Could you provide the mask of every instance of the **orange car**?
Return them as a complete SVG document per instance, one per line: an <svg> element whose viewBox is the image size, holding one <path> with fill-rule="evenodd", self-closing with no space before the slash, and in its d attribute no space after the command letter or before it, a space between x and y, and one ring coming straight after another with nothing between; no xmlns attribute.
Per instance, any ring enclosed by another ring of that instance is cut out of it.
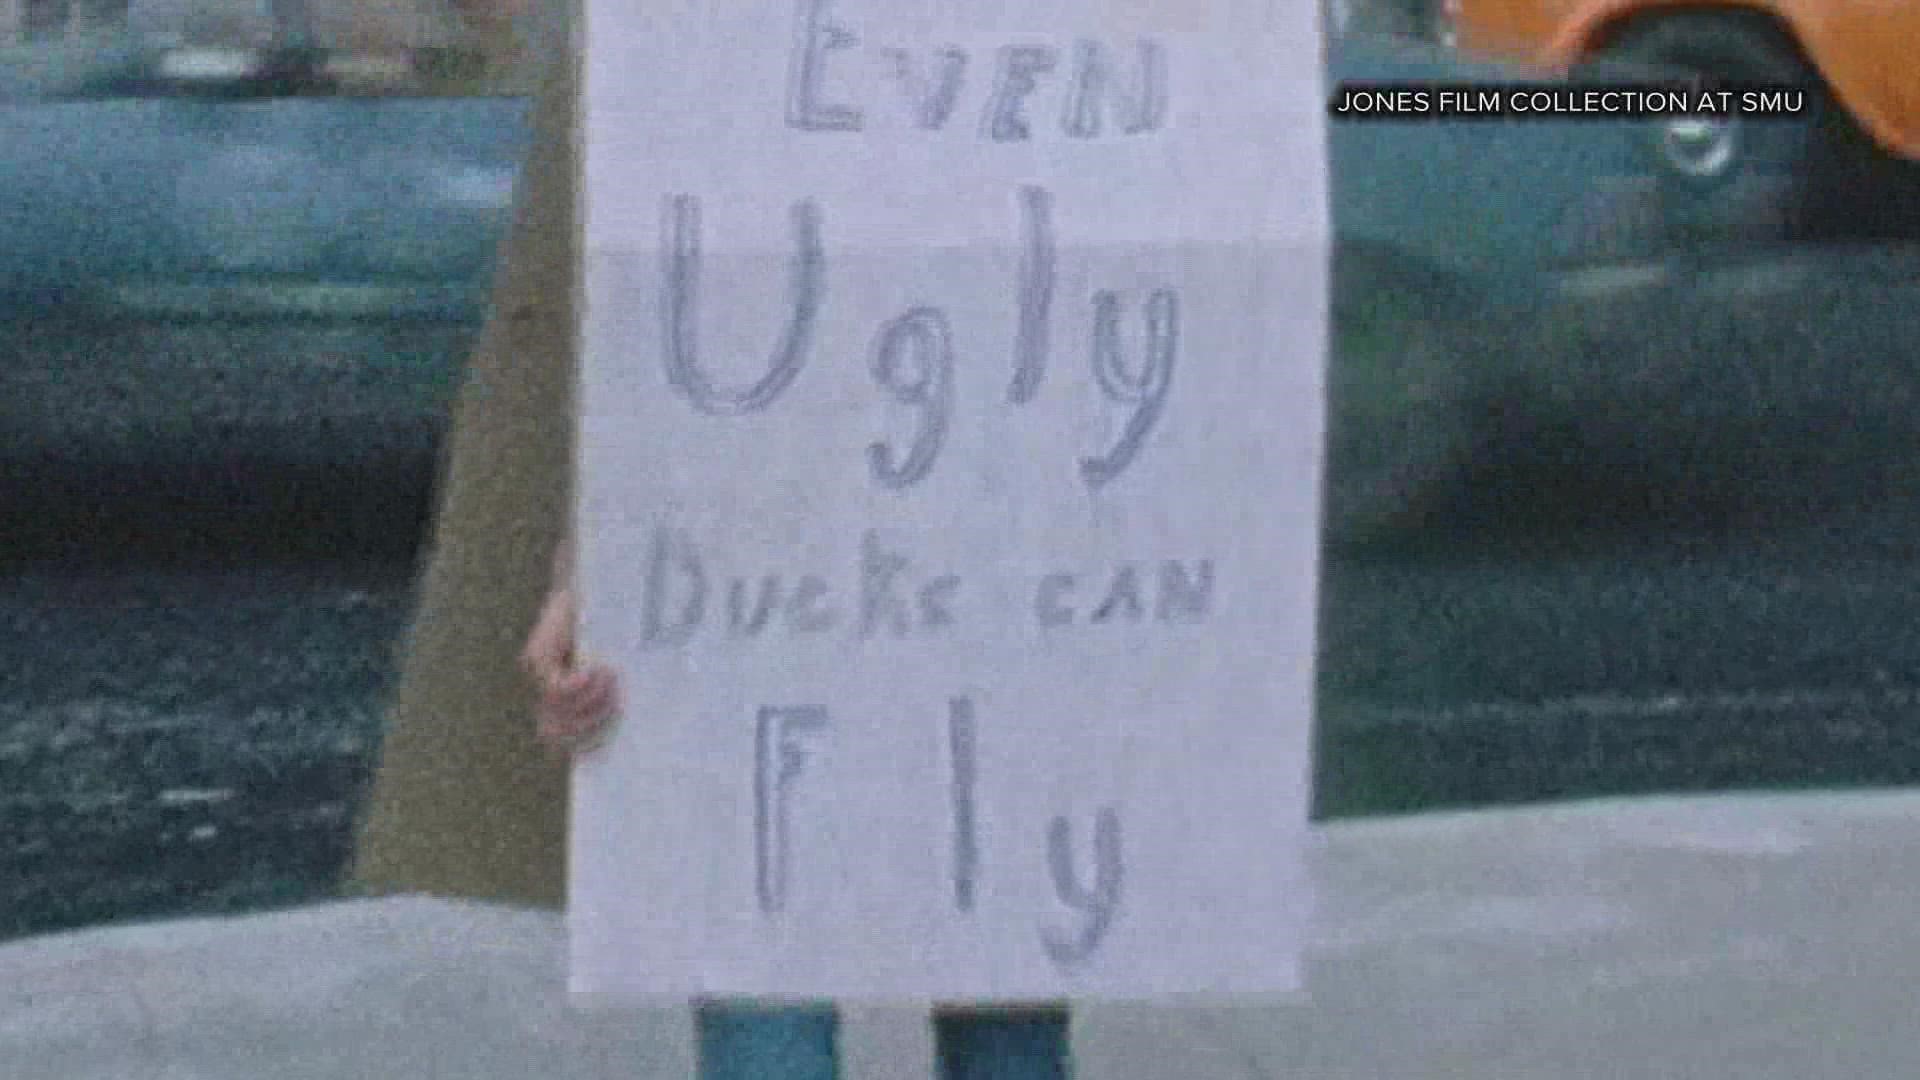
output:
<svg viewBox="0 0 1920 1080"><path fill-rule="evenodd" d="M1913 0L1732 0L1718 4L1684 0L1436 0L1444 4L1443 35L1464 50L1563 72L1614 60L1622 73L1636 69L1741 82L1796 83L1815 91L1805 122L1740 123L1726 118L1678 118L1652 125L1648 148L1660 174L1683 189L1710 190L1768 159L1803 190L1857 183L1862 158L1920 161L1920 3Z"/></svg>

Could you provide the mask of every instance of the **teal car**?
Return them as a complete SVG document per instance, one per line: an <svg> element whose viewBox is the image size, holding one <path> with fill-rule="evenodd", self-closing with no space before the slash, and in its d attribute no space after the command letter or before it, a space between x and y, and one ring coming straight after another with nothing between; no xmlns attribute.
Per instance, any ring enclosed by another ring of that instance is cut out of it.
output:
<svg viewBox="0 0 1920 1080"><path fill-rule="evenodd" d="M268 447L292 461L382 452L416 470L430 462L461 360L484 313L487 283L529 133L527 101L516 97L348 96L328 83L326 54L310 50L206 59L128 46L0 79L0 186L0 349L0 451L16 458L83 451L148 460L171 453L218 455ZM1490 310L1527 310L1539 288L1540 268L1570 256L1561 225L1625 143L1590 125L1422 123L1331 125L1337 329L1331 533L1357 535L1406 515L1471 438L1459 421L1462 372L1444 339L1464 319L1485 326ZM1438 49L1381 38L1338 36L1328 45L1328 87L1350 80L1452 80L1500 73L1464 66Z"/></svg>

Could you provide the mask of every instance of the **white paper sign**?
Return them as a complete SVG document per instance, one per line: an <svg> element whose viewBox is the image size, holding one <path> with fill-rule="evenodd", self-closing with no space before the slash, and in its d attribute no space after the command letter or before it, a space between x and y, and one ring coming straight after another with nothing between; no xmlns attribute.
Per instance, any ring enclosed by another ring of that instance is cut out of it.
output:
<svg viewBox="0 0 1920 1080"><path fill-rule="evenodd" d="M1312 899L1305 869L1328 238L1317 5L1286 0L836 0L643 3L591 0L584 87L586 279L579 519L585 645L619 667L629 705L613 743L578 770L571 894L574 987L581 991L950 1000L1290 992Z"/></svg>

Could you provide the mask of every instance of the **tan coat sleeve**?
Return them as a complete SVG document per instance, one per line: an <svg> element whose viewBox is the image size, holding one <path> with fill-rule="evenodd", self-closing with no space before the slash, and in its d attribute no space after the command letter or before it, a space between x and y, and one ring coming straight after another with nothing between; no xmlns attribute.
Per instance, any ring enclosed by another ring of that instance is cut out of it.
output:
<svg viewBox="0 0 1920 1080"><path fill-rule="evenodd" d="M415 892L535 906L560 906L564 901L567 773L533 738L532 695L516 661L549 582L554 551L570 507L575 361L574 71L563 62L540 94L534 109L534 150L524 169L489 320L464 380L443 460L436 522L373 786L363 808L349 888L357 892Z"/></svg>

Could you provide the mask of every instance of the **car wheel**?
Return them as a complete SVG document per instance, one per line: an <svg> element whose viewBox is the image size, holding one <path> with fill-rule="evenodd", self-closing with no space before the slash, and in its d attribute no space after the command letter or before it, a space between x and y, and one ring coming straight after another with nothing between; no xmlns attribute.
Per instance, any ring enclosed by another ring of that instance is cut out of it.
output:
<svg viewBox="0 0 1920 1080"><path fill-rule="evenodd" d="M1472 452L1472 365L1481 361L1456 327L1485 309L1467 288L1452 280L1411 269L1402 261L1342 253L1335 260L1327 398L1327 430L1322 529L1330 545L1346 546L1406 535L1425 525L1451 494Z"/></svg>
<svg viewBox="0 0 1920 1080"><path fill-rule="evenodd" d="M1759 167L1780 170L1793 183L1804 184L1822 135L1826 93L1818 73L1808 65L1791 39L1765 18L1745 13L1690 11L1661 16L1629 28L1601 49L1599 57L1629 71L1644 70L1662 77L1695 78L1711 82L1761 83L1807 87L1810 98L1807 114L1792 120L1745 121L1736 117L1678 117L1649 122L1640 148L1648 164L1666 189L1685 195L1707 195Z"/></svg>

